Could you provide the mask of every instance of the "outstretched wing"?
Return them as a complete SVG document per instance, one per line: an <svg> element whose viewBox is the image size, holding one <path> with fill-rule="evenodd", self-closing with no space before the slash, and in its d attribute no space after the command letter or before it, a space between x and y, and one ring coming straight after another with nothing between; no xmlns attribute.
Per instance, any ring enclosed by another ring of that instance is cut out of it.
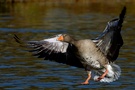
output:
<svg viewBox="0 0 135 90"><path fill-rule="evenodd" d="M56 61L56 62L65 64L78 67L83 68L83 66L79 59L77 57L74 53L75 47L71 44L65 42L61 42L56 39L62 34L60 34L52 38L46 39L39 41L30 41L26 42L26 44L30 49L29 51L33 53L33 55L38 57L39 58L44 58L46 60ZM23 44L18 37L18 36L15 35L14 37L16 41L17 42L21 44Z"/></svg>
<svg viewBox="0 0 135 90"><path fill-rule="evenodd" d="M97 43L96 44L100 49L107 57L109 60L110 61L112 62L116 60L119 54L119 50L123 44L123 40L120 31L121 33L121 29L123 21L126 11L126 7L124 7L118 19L114 19L109 22L108 23L108 24L103 32L100 36L95 39L93 39L93 42Z"/></svg>

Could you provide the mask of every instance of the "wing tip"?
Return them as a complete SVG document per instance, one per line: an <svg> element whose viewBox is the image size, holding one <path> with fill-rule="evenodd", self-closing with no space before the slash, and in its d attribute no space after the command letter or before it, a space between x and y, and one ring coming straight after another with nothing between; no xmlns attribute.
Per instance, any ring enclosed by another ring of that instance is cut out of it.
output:
<svg viewBox="0 0 135 90"><path fill-rule="evenodd" d="M124 17L126 13L126 6L124 6L121 12L119 17L121 18L125 18Z"/></svg>
<svg viewBox="0 0 135 90"><path fill-rule="evenodd" d="M119 16L119 25L121 25L122 24L125 17L126 11L126 6L124 6Z"/></svg>
<svg viewBox="0 0 135 90"><path fill-rule="evenodd" d="M12 38L14 38L16 42L21 44L21 41L19 37L15 34L14 33L14 37Z"/></svg>

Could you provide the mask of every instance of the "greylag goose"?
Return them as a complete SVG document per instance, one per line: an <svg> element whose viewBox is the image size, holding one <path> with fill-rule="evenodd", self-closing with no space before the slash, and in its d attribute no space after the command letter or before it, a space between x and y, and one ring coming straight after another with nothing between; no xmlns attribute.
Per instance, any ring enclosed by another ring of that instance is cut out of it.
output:
<svg viewBox="0 0 135 90"><path fill-rule="evenodd" d="M71 36L67 34L60 34L55 36L51 38L45 39L38 41L29 41L23 42L19 39L17 35L14 35L14 39L19 43L22 44L27 43L24 45L26 45L31 48L29 52L33 52L33 55L38 57L39 58L43 58L46 60L56 61L56 62L65 64L73 66L80 68L84 68L87 72L88 76L86 80L82 83L80 84L89 84L89 81L93 74L93 78L95 81L106 82L112 82L118 79L121 73L121 70L119 66L114 63L114 62L117 58L119 54L119 50L123 44L123 40L120 31L121 33L121 29L123 21L126 11L126 7L124 7L119 16L119 18L109 21L104 31L97 38L93 39L87 39L79 40L75 39Z"/></svg>

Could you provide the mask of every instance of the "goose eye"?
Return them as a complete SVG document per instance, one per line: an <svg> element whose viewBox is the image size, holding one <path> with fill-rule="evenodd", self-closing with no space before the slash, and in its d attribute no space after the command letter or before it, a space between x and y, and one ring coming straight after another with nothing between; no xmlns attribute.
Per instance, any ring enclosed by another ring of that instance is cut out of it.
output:
<svg viewBox="0 0 135 90"><path fill-rule="evenodd" d="M64 35L64 37L68 35L64 34L63 37Z"/></svg>

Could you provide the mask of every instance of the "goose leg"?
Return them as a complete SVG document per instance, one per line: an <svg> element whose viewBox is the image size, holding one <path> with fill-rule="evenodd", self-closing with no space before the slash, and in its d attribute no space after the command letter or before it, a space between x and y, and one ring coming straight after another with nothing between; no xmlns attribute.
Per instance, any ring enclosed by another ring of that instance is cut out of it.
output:
<svg viewBox="0 0 135 90"><path fill-rule="evenodd" d="M88 73L88 76L86 80L82 83L81 84L85 85L89 84L89 80L91 79L91 71L86 72Z"/></svg>
<svg viewBox="0 0 135 90"><path fill-rule="evenodd" d="M99 81L105 77L107 75L108 71L106 68L106 71L96 80Z"/></svg>

